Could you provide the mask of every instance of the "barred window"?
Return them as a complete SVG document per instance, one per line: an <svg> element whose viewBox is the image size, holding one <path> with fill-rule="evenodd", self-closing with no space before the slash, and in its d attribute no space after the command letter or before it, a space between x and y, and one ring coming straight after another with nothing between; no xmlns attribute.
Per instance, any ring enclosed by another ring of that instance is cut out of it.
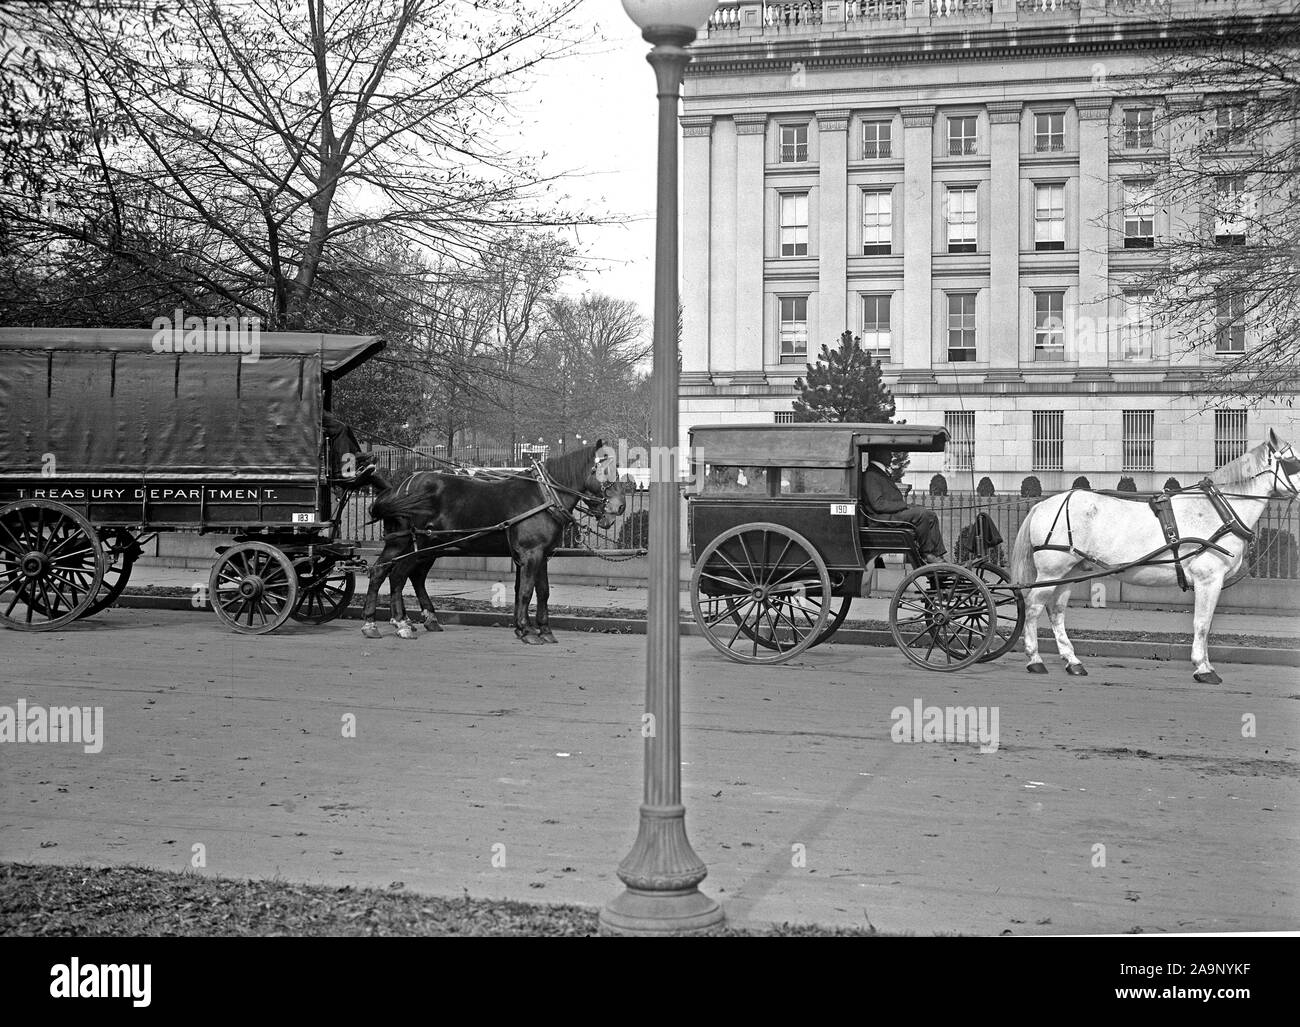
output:
<svg viewBox="0 0 1300 1027"><path fill-rule="evenodd" d="M1032 411L1032 469L1036 471L1058 471L1063 469L1063 411L1056 410Z"/></svg>
<svg viewBox="0 0 1300 1027"><path fill-rule="evenodd" d="M808 161L808 125L788 125L780 127L780 142L779 163L800 163Z"/></svg>
<svg viewBox="0 0 1300 1027"><path fill-rule="evenodd" d="M808 254L809 223L808 212L808 193L799 193L783 194L780 198L780 256L804 256Z"/></svg>
<svg viewBox="0 0 1300 1027"><path fill-rule="evenodd" d="M1243 409L1221 409L1215 411L1215 467L1219 468L1243 455L1247 448L1247 411Z"/></svg>
<svg viewBox="0 0 1300 1027"><path fill-rule="evenodd" d="M1035 152L1052 152L1064 150L1064 113L1037 113L1035 117Z"/></svg>
<svg viewBox="0 0 1300 1027"><path fill-rule="evenodd" d="M790 424L795 423L795 415L793 411L776 411L774 414L774 423L779 424Z"/></svg>
<svg viewBox="0 0 1300 1027"><path fill-rule="evenodd" d="M863 159L871 159L890 158L892 151L892 123L888 119L878 121L867 121L863 123Z"/></svg>
<svg viewBox="0 0 1300 1027"><path fill-rule="evenodd" d="M1122 471L1150 471L1154 469L1154 410L1126 410L1122 412L1123 433L1122 440L1123 460Z"/></svg>
<svg viewBox="0 0 1300 1027"><path fill-rule="evenodd" d="M945 470L954 471L968 471L974 469L975 429L975 411L946 411L944 417L949 440L945 455Z"/></svg>
<svg viewBox="0 0 1300 1027"><path fill-rule="evenodd" d="M970 155L976 153L976 129L977 119L973 115L947 118L948 134L948 155Z"/></svg>

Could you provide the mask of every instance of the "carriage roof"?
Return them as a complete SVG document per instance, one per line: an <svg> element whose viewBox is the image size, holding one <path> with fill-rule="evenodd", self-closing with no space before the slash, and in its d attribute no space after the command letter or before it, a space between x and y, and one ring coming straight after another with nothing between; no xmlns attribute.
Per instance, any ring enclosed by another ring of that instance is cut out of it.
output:
<svg viewBox="0 0 1300 1027"><path fill-rule="evenodd" d="M880 423L826 423L776 424L767 423L694 427L690 429L691 445L704 462L755 466L824 467L853 467L862 448L878 446L895 450L932 452L944 450L948 439L946 428L929 426Z"/></svg>
<svg viewBox="0 0 1300 1027"><path fill-rule="evenodd" d="M233 476L315 478L321 470L322 415L330 382L374 356L385 344L379 337L296 333L258 333L256 359L240 352L159 352L153 345L158 333L150 330L32 329L0 329L0 453L5 455L0 478L24 478L52 471L57 477L88 476L122 478L229 478Z"/></svg>

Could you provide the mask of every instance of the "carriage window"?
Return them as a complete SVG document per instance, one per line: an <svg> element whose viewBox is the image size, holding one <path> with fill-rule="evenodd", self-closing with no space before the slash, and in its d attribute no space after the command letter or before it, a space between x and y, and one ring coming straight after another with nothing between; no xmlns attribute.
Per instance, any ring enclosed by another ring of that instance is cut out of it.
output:
<svg viewBox="0 0 1300 1027"><path fill-rule="evenodd" d="M790 468L783 468L780 485L781 495L804 494L824 494L847 495L846 477L843 468Z"/></svg>
<svg viewBox="0 0 1300 1027"><path fill-rule="evenodd" d="M739 494L766 495L768 491L768 474L770 468L759 466L705 464L704 491L711 494Z"/></svg>

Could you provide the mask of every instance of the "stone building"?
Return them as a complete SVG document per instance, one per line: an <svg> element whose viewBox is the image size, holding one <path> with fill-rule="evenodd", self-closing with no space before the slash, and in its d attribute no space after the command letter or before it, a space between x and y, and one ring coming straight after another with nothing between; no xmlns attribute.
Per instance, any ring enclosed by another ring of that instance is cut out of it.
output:
<svg viewBox="0 0 1300 1027"><path fill-rule="evenodd" d="M1047 490L1067 487L1080 472L1108 489L1126 474L1142 489L1158 489L1171 474L1187 485L1275 427L1287 435L1291 417L1277 409L1204 411L1194 385L1206 365L1251 344L1250 331L1205 325L1205 344L1189 352L1152 324L1149 295L1131 286L1135 270L1154 259L1176 213L1160 209L1149 194L1148 160L1169 146L1155 113L1181 97L1132 95L1132 82L1153 50L1174 45L1193 20L1266 10L1271 1L1161 0L817 0L801 4L723 3L700 40L687 75L682 123L682 427L689 425L779 420L789 416L793 381L819 350L849 328L879 357L902 419L949 426L954 442L947 455L916 454L909 481L921 489L938 469L960 490L987 474L1002 492L1034 473Z"/></svg>

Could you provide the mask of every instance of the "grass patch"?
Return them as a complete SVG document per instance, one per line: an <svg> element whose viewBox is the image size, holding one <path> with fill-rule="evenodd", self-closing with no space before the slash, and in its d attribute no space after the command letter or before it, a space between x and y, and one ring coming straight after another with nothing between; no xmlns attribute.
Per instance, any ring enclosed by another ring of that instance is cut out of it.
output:
<svg viewBox="0 0 1300 1027"><path fill-rule="evenodd" d="M386 890L301 885L279 880L238 880L134 867L96 867L0 863L0 936L102 937L231 936L483 936L590 937L598 935L598 909L586 907L470 898L449 899L412 893L395 884ZM788 924L756 929L720 928L709 933L718 937L880 936L874 929Z"/></svg>

